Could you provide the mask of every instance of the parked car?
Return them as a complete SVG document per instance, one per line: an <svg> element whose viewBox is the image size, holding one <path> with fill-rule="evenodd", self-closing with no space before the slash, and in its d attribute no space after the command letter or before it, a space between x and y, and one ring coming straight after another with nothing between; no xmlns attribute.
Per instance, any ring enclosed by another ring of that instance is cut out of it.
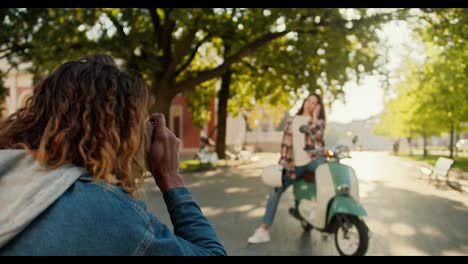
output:
<svg viewBox="0 0 468 264"><path fill-rule="evenodd" d="M456 144L456 148L460 151L468 151L468 139L461 139L459 140L458 140Z"/></svg>

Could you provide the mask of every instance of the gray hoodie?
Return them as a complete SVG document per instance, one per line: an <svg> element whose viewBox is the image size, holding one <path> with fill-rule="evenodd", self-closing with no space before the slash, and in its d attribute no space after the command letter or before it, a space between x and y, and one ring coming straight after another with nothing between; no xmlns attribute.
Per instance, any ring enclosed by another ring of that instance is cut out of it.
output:
<svg viewBox="0 0 468 264"><path fill-rule="evenodd" d="M13 238L24 229L39 215L53 203L82 175L89 172L85 169L71 164L67 164L53 170L47 170L41 166L33 157L23 150L8 149L6 150L0 150L0 248Z"/></svg>

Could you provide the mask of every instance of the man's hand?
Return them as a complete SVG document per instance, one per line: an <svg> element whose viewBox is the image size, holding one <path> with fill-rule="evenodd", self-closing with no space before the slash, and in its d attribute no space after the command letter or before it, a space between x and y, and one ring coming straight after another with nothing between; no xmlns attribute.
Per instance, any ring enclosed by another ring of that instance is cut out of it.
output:
<svg viewBox="0 0 468 264"><path fill-rule="evenodd" d="M175 134L166 127L164 115L156 113L150 116L149 120L147 123L147 131L148 135L145 147L145 153L147 165L149 170L152 174L159 188L163 192L176 187L183 187L184 183L183 179L179 172L179 152L181 141L175 135Z"/></svg>

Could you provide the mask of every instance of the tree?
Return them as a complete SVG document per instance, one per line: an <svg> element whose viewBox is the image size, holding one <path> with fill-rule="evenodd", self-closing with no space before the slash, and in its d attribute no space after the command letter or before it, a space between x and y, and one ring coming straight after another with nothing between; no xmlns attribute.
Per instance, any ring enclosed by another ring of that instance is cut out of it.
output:
<svg viewBox="0 0 468 264"><path fill-rule="evenodd" d="M254 10L227 10L225 14L230 17L239 18L237 23L228 23L223 26L225 32L219 36L223 46L219 54L223 54L223 60L227 59L232 49L245 41L253 38L256 34L255 29L266 30L262 27L258 27L258 12L262 12L264 16L272 18L279 16L281 22L279 26L292 29L284 37L276 39L269 44L258 48L256 52L252 55L232 64L227 72L222 75L221 89L218 93L218 123L217 152L220 157L224 157L226 121L228 111L235 114L241 109L249 109L258 101L267 96L274 105L288 105L297 99L297 92L303 90L315 91L319 90L327 95L329 104L336 98L343 95L342 87L346 81L354 77L374 71L377 66L375 62L377 57L376 50L378 40L375 31L379 24L388 19L383 16L377 18L367 16L367 10L354 10L354 17L347 12L352 10L325 9L280 11L266 10ZM304 21L298 22L289 19L299 14L304 16ZM238 35L232 34L239 28L244 28L244 25L250 25L247 30L241 30ZM276 20L270 18L269 23ZM250 16L248 12L254 12ZM227 111L226 107L232 110Z"/></svg>
<svg viewBox="0 0 468 264"><path fill-rule="evenodd" d="M468 82L466 77L468 53L466 47L466 40L468 36L467 11L463 9L425 9L421 16L415 31L426 46L426 58L424 62L419 64L410 61L406 63L405 77L399 84L397 90L398 97L387 105L387 112L381 116L381 126L376 128L376 131L387 135L409 136L420 135L424 138L424 155L427 155L426 142L427 136L438 134L444 131L450 131L450 157L453 157L453 139L455 131L459 130L462 122L468 120L468 107L466 103L468 99Z"/></svg>
<svg viewBox="0 0 468 264"><path fill-rule="evenodd" d="M273 127L277 127L281 122L287 109L286 107L270 105L266 100L265 102L258 104L257 103L257 107L248 112L246 116L247 123L250 129L257 129L255 128L268 129L269 124L270 120Z"/></svg>
<svg viewBox="0 0 468 264"><path fill-rule="evenodd" d="M22 29L33 29L26 38L30 47L17 57L23 61L33 61L34 71L38 76L46 72L59 63L76 55L95 51L107 52L123 60L125 65L141 74L150 83L150 89L157 101L151 110L164 113L168 117L170 104L175 95L194 88L204 82L219 77L230 69L233 64L255 53L258 49L291 32L304 32L317 34L329 28L353 25L357 27L390 18L390 14L367 15L366 10L359 10L355 19L345 19L340 15L326 17L315 23L313 10L305 9L219 9L195 8L191 9L155 8L133 9L128 8L82 9L46 9L39 13L33 9L9 9L2 22L17 27L19 23ZM191 64L201 46L224 34L226 28L236 28L231 39L235 40L230 51L221 62L206 57L201 66ZM25 25L21 17L32 17ZM323 11L334 13L333 8ZM244 38L247 31L249 38Z"/></svg>
<svg viewBox="0 0 468 264"><path fill-rule="evenodd" d="M4 104L6 93L7 95L3 80L12 70L17 69L22 60L30 60L28 53L30 50L31 46L28 40L30 40L35 29L34 25L40 16L44 14L44 9L35 9L28 12L23 12L22 9L17 10L11 9L2 9L0 11L0 22L2 26L0 32L0 61L6 62L8 67L4 69L0 69L0 105ZM3 109L0 109L0 116L1 113Z"/></svg>
<svg viewBox="0 0 468 264"><path fill-rule="evenodd" d="M433 56L428 57L426 64L425 78L431 85L427 92L432 95L434 107L433 108L438 110L440 126L450 133L450 157L453 158L454 142L454 136L457 130L461 130L461 123L468 120L468 86L467 72L468 50L466 46L466 41L468 38L468 10L459 8L451 8L449 9L425 9L426 13L421 17L425 22L418 28L418 32L427 47L428 52Z"/></svg>
<svg viewBox="0 0 468 264"><path fill-rule="evenodd" d="M24 56L17 56L23 61L32 61L36 80L58 64L88 52L107 52L123 61L124 65L146 79L156 100L150 111L161 112L168 117L172 99L179 93L188 93L198 99L197 87L208 81L222 76L223 82L219 94L218 139L218 152L223 156L226 117L231 97L230 84L246 77L235 77L230 74L243 75L247 64L253 69L246 76L265 73L261 78L255 77L253 81L247 81L255 91L255 99L269 94L274 102L285 102L291 92L296 93L298 89L321 90L329 95L329 102L343 93L341 87L352 75L353 70L359 74L372 71L375 67L376 29L381 23L404 15L405 11L379 11L363 9L247 9L243 8L187 9L157 8L143 9L47 9L26 23L25 28L33 28L27 39L30 46ZM9 9L7 22L13 26L24 23L20 18L34 13L33 9ZM258 51L275 42L278 50L265 49L263 55L253 57ZM216 56L208 57L202 54L210 49ZM271 92L278 87L284 87L284 92ZM282 60L279 54L288 54ZM201 104L194 101L191 106ZM245 100L236 102L243 105ZM206 111L199 111L205 116Z"/></svg>
<svg viewBox="0 0 468 264"><path fill-rule="evenodd" d="M423 136L423 142L424 156L427 157L427 138L434 135L438 135L444 130L439 121L443 119L443 114L440 109L434 106L435 93L433 84L429 82L425 75L427 70L428 64L415 64L411 61L407 61L404 77L397 85L397 97L387 103L385 112L381 114L379 125L375 127L374 131L378 134L395 138L407 138L410 146L410 154L412 154L412 139L417 136Z"/></svg>

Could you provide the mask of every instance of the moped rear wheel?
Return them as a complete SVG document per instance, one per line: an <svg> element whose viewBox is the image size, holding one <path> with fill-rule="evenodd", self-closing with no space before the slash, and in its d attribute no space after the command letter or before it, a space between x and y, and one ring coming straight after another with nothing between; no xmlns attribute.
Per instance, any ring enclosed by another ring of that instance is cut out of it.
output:
<svg viewBox="0 0 468 264"><path fill-rule="evenodd" d="M335 232L335 244L338 251L342 256L362 256L366 253L368 246L369 241L368 228L362 220L355 216L347 215L341 219L343 219L339 224Z"/></svg>

